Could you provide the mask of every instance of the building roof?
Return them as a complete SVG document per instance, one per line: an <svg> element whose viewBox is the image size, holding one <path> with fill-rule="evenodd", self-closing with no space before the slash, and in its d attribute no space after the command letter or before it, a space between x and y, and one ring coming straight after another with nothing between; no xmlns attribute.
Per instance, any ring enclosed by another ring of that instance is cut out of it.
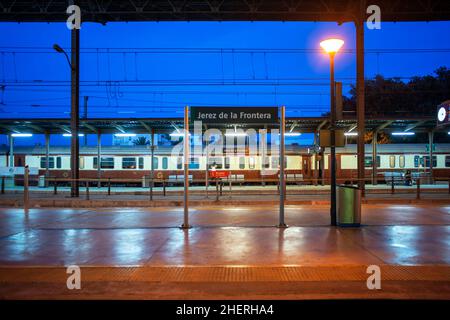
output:
<svg viewBox="0 0 450 320"><path fill-rule="evenodd" d="M262 0L255 1L241 0L163 0L141 1L137 0L117 1L89 0L76 0L73 2L81 7L83 21L106 23L120 21L334 21L339 22L354 21L361 7L359 3L373 4L367 1L353 0ZM13 21L22 22L26 21L41 22L65 22L68 16L66 12L69 0L1 0L0 5L0 21ZM382 21L423 21L450 20L450 2L446 0L435 0L431 1L415 0L400 1L386 0L379 0L375 2L381 9Z"/></svg>
<svg viewBox="0 0 450 320"><path fill-rule="evenodd" d="M100 119L81 119L79 132L87 134L95 134L99 132L103 134L126 133L149 134L153 128L156 133L169 133L183 129L183 118L136 118L132 119L106 118ZM47 132L51 134L59 134L70 133L70 119L50 119L0 119L0 134L23 133L43 134ZM397 131L407 131L412 130L416 132L427 132L431 130L440 131L449 131L449 127L436 127L437 121L433 118L408 118L400 119L387 118L366 118L366 131L372 131L378 129L388 132ZM311 118L287 118L286 123L287 131L307 133L311 133L321 129L328 129L330 120L326 117L313 117ZM356 128L356 118L347 118L337 121L337 128L348 131ZM244 128L242 129L254 128L258 129L265 128L265 125L251 124L246 125L238 124L236 128ZM234 127L232 123L224 124L210 126L223 130ZM266 125L268 129L278 128L279 124L275 123L271 125Z"/></svg>

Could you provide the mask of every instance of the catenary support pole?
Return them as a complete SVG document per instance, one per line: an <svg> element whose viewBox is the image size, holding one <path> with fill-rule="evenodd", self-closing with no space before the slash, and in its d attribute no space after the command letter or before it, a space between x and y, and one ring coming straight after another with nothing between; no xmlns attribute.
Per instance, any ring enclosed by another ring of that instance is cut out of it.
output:
<svg viewBox="0 0 450 320"><path fill-rule="evenodd" d="M101 186L101 132L102 131L98 130L97 135L97 177L98 181L97 186L99 189Z"/></svg>
<svg viewBox="0 0 450 320"><path fill-rule="evenodd" d="M79 139L78 135L79 129L79 79L80 35L80 29L74 28L71 32L71 119L70 123L71 129L71 153L70 157L71 161L71 197L79 197Z"/></svg>
<svg viewBox="0 0 450 320"><path fill-rule="evenodd" d="M377 185L377 147L378 131L375 130L373 133L372 144L372 183L373 185Z"/></svg>
<svg viewBox="0 0 450 320"><path fill-rule="evenodd" d="M357 109L357 128L358 132L357 143L357 152L358 184L363 196L365 195L365 168L364 164L365 148L364 140L365 128L365 95L364 62L364 38L365 16L366 7L365 6L365 1L360 2L359 14L355 22L356 26L356 89L357 95L356 99Z"/></svg>

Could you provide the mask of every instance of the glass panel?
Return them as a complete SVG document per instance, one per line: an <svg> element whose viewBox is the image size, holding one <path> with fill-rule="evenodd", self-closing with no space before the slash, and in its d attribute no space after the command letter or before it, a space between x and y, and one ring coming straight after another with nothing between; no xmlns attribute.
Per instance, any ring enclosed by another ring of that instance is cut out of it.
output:
<svg viewBox="0 0 450 320"><path fill-rule="evenodd" d="M263 157L263 168L266 169L270 168L270 158L268 157Z"/></svg>
<svg viewBox="0 0 450 320"><path fill-rule="evenodd" d="M256 162L254 157L250 157L249 160L249 169L255 169L255 164Z"/></svg>
<svg viewBox="0 0 450 320"><path fill-rule="evenodd" d="M156 170L159 168L159 159L157 157L153 157L153 169ZM164 165L164 157L163 159L163 167ZM167 158L165 158L166 160L166 166L167 164Z"/></svg>
<svg viewBox="0 0 450 320"><path fill-rule="evenodd" d="M60 169L62 166L62 164L61 157L56 157L56 168Z"/></svg>
<svg viewBox="0 0 450 320"><path fill-rule="evenodd" d="M373 164L372 157L373 156L365 156L364 165L367 168L371 168Z"/></svg>
<svg viewBox="0 0 450 320"><path fill-rule="evenodd" d="M446 156L445 159L445 167L450 167L450 156Z"/></svg>
<svg viewBox="0 0 450 320"><path fill-rule="evenodd" d="M80 157L80 159L79 163L80 169L84 169L85 167L85 157L81 156L83 157Z"/></svg>
<svg viewBox="0 0 450 320"><path fill-rule="evenodd" d="M183 158L181 157L177 157L177 168L178 170L183 169Z"/></svg>
<svg viewBox="0 0 450 320"><path fill-rule="evenodd" d="M101 168L104 169L114 169L114 158L112 157L107 157L103 158L102 156L101 161Z"/></svg>
<svg viewBox="0 0 450 320"><path fill-rule="evenodd" d="M54 169L54 165L55 165L54 161L54 157L49 157L49 169ZM41 164L40 162L41 168L46 169L46 157L41 157Z"/></svg>
<svg viewBox="0 0 450 320"><path fill-rule="evenodd" d="M394 157L393 155L389 157L389 162L390 168L395 168L395 155Z"/></svg>
<svg viewBox="0 0 450 320"><path fill-rule="evenodd" d="M168 159L167 157L163 157L162 162L162 169L167 170L168 168Z"/></svg>
<svg viewBox="0 0 450 320"><path fill-rule="evenodd" d="M225 169L230 169L230 157L225 157Z"/></svg>
<svg viewBox="0 0 450 320"><path fill-rule="evenodd" d="M272 164L271 165L272 169L278 169L279 167L279 158L277 157L271 157Z"/></svg>
<svg viewBox="0 0 450 320"><path fill-rule="evenodd" d="M243 169L241 170L245 169L245 157L240 157L239 160L239 169Z"/></svg>
<svg viewBox="0 0 450 320"><path fill-rule="evenodd" d="M193 169L196 170L200 168L199 159L194 157L195 158L190 158L189 169Z"/></svg>
<svg viewBox="0 0 450 320"><path fill-rule="evenodd" d="M417 168L419 167L420 163L420 157L416 155L415 157L414 155L414 167Z"/></svg>
<svg viewBox="0 0 450 320"><path fill-rule="evenodd" d="M128 158L122 158L122 168L125 169L136 169L136 158L126 157ZM102 161L103 163L103 159L102 157ZM102 162L102 166L103 168L103 164Z"/></svg>
<svg viewBox="0 0 450 320"><path fill-rule="evenodd" d="M138 158L139 162L139 169L144 169L144 158L142 157L140 157Z"/></svg>
<svg viewBox="0 0 450 320"><path fill-rule="evenodd" d="M400 168L404 168L405 166L405 157L404 155L400 155L399 160L399 164Z"/></svg>

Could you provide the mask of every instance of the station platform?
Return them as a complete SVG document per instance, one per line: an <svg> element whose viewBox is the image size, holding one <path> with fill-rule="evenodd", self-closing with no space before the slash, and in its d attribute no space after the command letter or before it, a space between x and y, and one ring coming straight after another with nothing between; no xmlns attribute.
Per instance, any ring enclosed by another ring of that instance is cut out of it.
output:
<svg viewBox="0 0 450 320"><path fill-rule="evenodd" d="M345 299L349 298L450 299L450 205L364 205L362 212L363 227L357 228L338 228L329 226L329 206L286 206L286 221L290 228L277 228L278 208L265 206L243 207L228 207L216 206L191 208L190 217L191 229L179 229L183 219L183 208L61 209L31 209L27 215L21 209L7 208L0 209L0 298L5 299L259 299ZM69 264L81 267L81 290L68 290L66 268ZM368 276L366 269L370 264L381 267L381 290L368 290L366 284Z"/></svg>

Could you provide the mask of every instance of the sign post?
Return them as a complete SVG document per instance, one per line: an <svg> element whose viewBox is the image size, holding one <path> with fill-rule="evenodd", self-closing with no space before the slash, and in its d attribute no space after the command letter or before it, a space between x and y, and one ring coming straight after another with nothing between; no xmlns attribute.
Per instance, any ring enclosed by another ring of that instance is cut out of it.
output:
<svg viewBox="0 0 450 320"><path fill-rule="evenodd" d="M190 158L189 151L190 140L189 135L189 108L190 107L186 106L184 112L184 170L184 222L181 227L182 229L186 229L190 228L189 221L189 156Z"/></svg>
<svg viewBox="0 0 450 320"><path fill-rule="evenodd" d="M279 177L280 181L280 196L279 221L278 228L286 228L287 226L285 223L285 215L284 217L285 210L284 206L285 202L285 191L286 193L285 184L285 125L286 127L285 120L285 106L282 106L281 109L280 132L280 172Z"/></svg>

